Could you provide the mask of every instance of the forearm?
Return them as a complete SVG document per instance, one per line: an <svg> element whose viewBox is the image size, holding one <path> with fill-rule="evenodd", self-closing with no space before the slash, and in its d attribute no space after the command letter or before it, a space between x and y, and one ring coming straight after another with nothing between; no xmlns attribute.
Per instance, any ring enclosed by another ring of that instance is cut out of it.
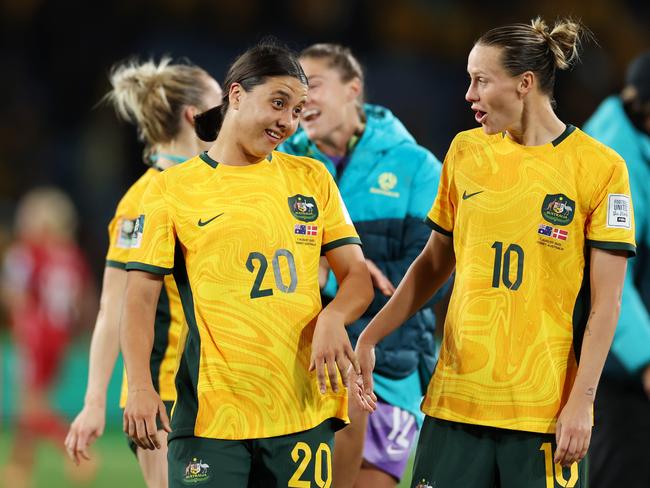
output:
<svg viewBox="0 0 650 488"><path fill-rule="evenodd" d="M120 326L120 344L125 364L129 387L129 391L152 388L152 380L150 368L150 360L154 337L154 326L156 307L162 285L162 277L148 278L142 278L146 274L133 271L134 276L129 277Z"/></svg>
<svg viewBox="0 0 650 488"><path fill-rule="evenodd" d="M571 399L593 402L595 397L597 387L608 352L612 342L620 310L620 301L612 305L611 303L593 307L584 333L578 369L575 381L571 391Z"/></svg>
<svg viewBox="0 0 650 488"><path fill-rule="evenodd" d="M119 353L119 315L121 307L116 307L108 309L102 307L98 314L90 345L89 364L89 374L84 403L105 408L108 385Z"/></svg>
<svg viewBox="0 0 650 488"><path fill-rule="evenodd" d="M322 313L333 313L343 317L343 322L347 325L358 319L364 312L372 300L374 295L366 264L361 260L350 265L349 271L341 281L337 292L333 300L324 308Z"/></svg>
<svg viewBox="0 0 650 488"><path fill-rule="evenodd" d="M396 329L424 305L445 282L453 271L453 262L445 263L433 261L429 253L423 252L415 260L409 268L405 276L388 302L369 324L359 338L359 342L371 344L376 344L389 334Z"/></svg>

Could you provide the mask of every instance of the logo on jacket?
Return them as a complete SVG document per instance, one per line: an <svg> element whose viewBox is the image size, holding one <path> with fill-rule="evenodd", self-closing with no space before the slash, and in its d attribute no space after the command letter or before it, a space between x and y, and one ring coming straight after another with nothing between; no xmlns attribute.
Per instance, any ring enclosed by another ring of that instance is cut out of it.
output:
<svg viewBox="0 0 650 488"><path fill-rule="evenodd" d="M400 194L392 191L396 186L398 182L398 178L394 173L390 172L384 172L379 175L377 184L379 188L373 187L369 188L371 193L383 195L396 198L399 198Z"/></svg>
<svg viewBox="0 0 650 488"><path fill-rule="evenodd" d="M206 462L205 464L202 460L198 460L196 457L186 466L183 481L185 483L190 484L203 482L209 480L210 476L208 472L210 467Z"/></svg>
<svg viewBox="0 0 650 488"><path fill-rule="evenodd" d="M554 194L545 196L541 210L542 217L547 221L557 225L568 225L573 220L574 214L575 202L563 194Z"/></svg>
<svg viewBox="0 0 650 488"><path fill-rule="evenodd" d="M288 198L288 203L291 214L298 220L306 222L312 222L316 220L319 214L315 199L310 196L306 196L299 194L297 194Z"/></svg>

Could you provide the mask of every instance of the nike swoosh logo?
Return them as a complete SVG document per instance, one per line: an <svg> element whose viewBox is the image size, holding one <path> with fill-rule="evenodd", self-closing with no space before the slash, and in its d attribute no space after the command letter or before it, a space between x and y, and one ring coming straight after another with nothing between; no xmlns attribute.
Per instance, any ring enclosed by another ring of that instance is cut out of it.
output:
<svg viewBox="0 0 650 488"><path fill-rule="evenodd" d="M470 198L474 196L483 192L483 190L481 191L476 192L468 194L467 193L465 190L462 196L463 200L469 199Z"/></svg>
<svg viewBox="0 0 650 488"><path fill-rule="evenodd" d="M198 221L198 226L201 227L202 227L208 224L217 218L223 215L225 213L221 213L208 220L204 221L203 222L200 218Z"/></svg>

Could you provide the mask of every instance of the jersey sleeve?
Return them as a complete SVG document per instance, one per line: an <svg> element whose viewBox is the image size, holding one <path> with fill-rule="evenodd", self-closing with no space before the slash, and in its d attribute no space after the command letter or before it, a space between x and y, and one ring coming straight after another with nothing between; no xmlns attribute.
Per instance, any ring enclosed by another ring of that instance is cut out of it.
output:
<svg viewBox="0 0 650 488"><path fill-rule="evenodd" d="M617 160L605 176L599 190L597 190L591 205L592 210L586 225L586 238L588 246L609 250L626 250L632 257L636 252L633 208L630 193L628 173L624 161Z"/></svg>
<svg viewBox="0 0 650 488"><path fill-rule="evenodd" d="M455 194L453 190L453 177L454 167L453 162L455 149L455 145L453 142L445 158L442 168L437 194L432 206L424 221L434 230L440 233L448 236L452 236L455 223L455 211L456 207Z"/></svg>
<svg viewBox="0 0 650 488"><path fill-rule="evenodd" d="M126 195L119 203L114 216L108 226L109 242L108 251L106 257L106 266L120 269L124 269L128 261L129 253L132 244L133 232L138 215L138 208Z"/></svg>
<svg viewBox="0 0 650 488"><path fill-rule="evenodd" d="M140 206L140 213L136 220L133 232L133 240L129 255L129 261L126 266L127 270L138 270L161 275L171 274L173 270L176 235L168 204L165 198L164 183L161 178L154 178L143 195Z"/></svg>
<svg viewBox="0 0 650 488"><path fill-rule="evenodd" d="M324 169L323 174L324 185L323 194L323 207L324 226L321 250L323 254L335 248L349 244L356 244L361 245L361 241L353 224L333 177Z"/></svg>

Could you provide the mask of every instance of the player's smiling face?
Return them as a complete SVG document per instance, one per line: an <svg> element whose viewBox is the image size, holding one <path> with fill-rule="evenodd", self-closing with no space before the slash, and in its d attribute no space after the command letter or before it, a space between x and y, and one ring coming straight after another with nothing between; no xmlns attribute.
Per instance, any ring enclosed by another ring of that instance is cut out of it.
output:
<svg viewBox="0 0 650 488"><path fill-rule="evenodd" d="M467 71L470 77L470 85L465 97L475 114L475 120L481 125L487 134L500 133L520 123L523 110L523 99L518 89L520 77L510 75L503 66L501 58L502 48L478 44L473 47L469 55Z"/></svg>
<svg viewBox="0 0 650 488"><path fill-rule="evenodd" d="M346 82L342 80L340 72L335 68L330 66L330 60L326 58L308 58L300 58L300 63L309 81L309 89L307 102L301 118L301 125L306 132L310 140L317 141L327 138L330 134L346 123L348 117L356 115L356 99L359 93L355 86L359 84L356 79Z"/></svg>
<svg viewBox="0 0 650 488"><path fill-rule="evenodd" d="M266 156L295 132L307 97L307 86L297 79L289 76L268 77L265 82L255 86L247 93L239 84L234 84L231 88L231 97L235 96L239 100L235 103L231 102L231 108L237 111L237 141L245 152L256 157L262 158Z"/></svg>

